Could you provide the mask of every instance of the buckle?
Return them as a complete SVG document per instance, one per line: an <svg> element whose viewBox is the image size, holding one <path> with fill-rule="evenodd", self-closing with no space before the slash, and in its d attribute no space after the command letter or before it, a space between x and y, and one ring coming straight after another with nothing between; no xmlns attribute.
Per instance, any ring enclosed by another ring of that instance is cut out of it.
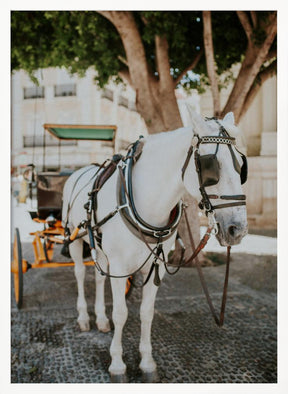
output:
<svg viewBox="0 0 288 394"><path fill-rule="evenodd" d="M215 213L214 211L210 211L207 213L208 221L208 226L212 228L212 229L211 233L215 235L218 233L218 227L217 222L215 218Z"/></svg>
<svg viewBox="0 0 288 394"><path fill-rule="evenodd" d="M195 136L194 134L191 142L191 145L195 148L198 144L199 140L199 136L195 134Z"/></svg>
<svg viewBox="0 0 288 394"><path fill-rule="evenodd" d="M166 237L171 234L171 229L166 229L168 230L157 231L153 231L153 233L154 237L158 238L162 237Z"/></svg>

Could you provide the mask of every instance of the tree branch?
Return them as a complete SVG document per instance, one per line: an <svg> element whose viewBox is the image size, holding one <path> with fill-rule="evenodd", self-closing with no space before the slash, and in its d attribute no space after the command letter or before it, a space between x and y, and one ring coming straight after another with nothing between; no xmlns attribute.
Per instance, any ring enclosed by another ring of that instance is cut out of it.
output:
<svg viewBox="0 0 288 394"><path fill-rule="evenodd" d="M121 78L125 81L133 88L133 85L131 79L130 74L128 69L124 69L120 71L118 72L120 73L118 73Z"/></svg>
<svg viewBox="0 0 288 394"><path fill-rule="evenodd" d="M214 52L212 34L211 11L203 11L203 17L204 39L204 46L206 58L206 63L208 76L210 81L213 100L214 113L217 117L220 113L220 96L218 84L218 80L216 70L216 65L214 57Z"/></svg>
<svg viewBox="0 0 288 394"><path fill-rule="evenodd" d="M117 30L120 36L126 53L126 57L129 68L130 75L134 86L137 86L139 83L145 81L148 85L148 76L149 74L144 47L141 37L135 22L132 12L128 11L99 11L99 13L111 21Z"/></svg>
<svg viewBox="0 0 288 394"><path fill-rule="evenodd" d="M271 16L269 25L266 28L266 38L263 43L261 47L255 60L255 64L259 67L263 64L267 57L270 51L270 49L276 36L277 32L277 13L275 13Z"/></svg>
<svg viewBox="0 0 288 394"><path fill-rule="evenodd" d="M260 89L263 85L266 80L267 80L275 74L276 74L277 66L277 60L275 60L268 66L258 74L253 85L251 87L245 99L239 118L239 120L244 116L251 105L256 96Z"/></svg>
<svg viewBox="0 0 288 394"><path fill-rule="evenodd" d="M119 55L117 57L121 62L122 63L128 67L129 67L127 60L123 57L123 56Z"/></svg>
<svg viewBox="0 0 288 394"><path fill-rule="evenodd" d="M155 45L157 68L159 77L159 81L155 87L158 93L156 99L156 94L154 93L156 100L160 100L161 104L164 123L168 131L171 128L177 128L182 126L181 118L174 91L174 83L173 78L170 72L169 47L167 39L165 36L155 35Z"/></svg>
<svg viewBox="0 0 288 394"><path fill-rule="evenodd" d="M248 41L251 42L252 40L253 29L252 28L248 17L245 11L236 11L241 24L246 34Z"/></svg>
<svg viewBox="0 0 288 394"><path fill-rule="evenodd" d="M113 23L113 15L112 11L96 11L103 16L111 22Z"/></svg>
<svg viewBox="0 0 288 394"><path fill-rule="evenodd" d="M167 81L172 80L172 77L170 73L170 65L168 51L168 42L166 38L167 37L156 35L155 40L156 57L157 67L158 72L159 76L160 85L162 85L162 87L166 80Z"/></svg>
<svg viewBox="0 0 288 394"><path fill-rule="evenodd" d="M231 93L223 110L223 114L230 111L234 112L236 122L238 122L247 96L255 81L261 67L265 62L277 33L277 13L272 13L269 18L268 23L266 19L265 28L266 37L261 45L254 46L252 42L248 42L248 44L244 59L241 66L239 73Z"/></svg>
<svg viewBox="0 0 288 394"><path fill-rule="evenodd" d="M273 49L274 50L270 50L267 55L265 60L268 61L272 59L277 57L277 50Z"/></svg>
<svg viewBox="0 0 288 394"><path fill-rule="evenodd" d="M257 16L257 12L253 11L250 11L250 13L253 25L253 28L257 28L257 24L258 20Z"/></svg>
<svg viewBox="0 0 288 394"><path fill-rule="evenodd" d="M197 54L191 64L184 69L175 80L174 83L174 84L175 89L178 84L187 73L189 71L194 69L197 65L204 51L201 49Z"/></svg>
<svg viewBox="0 0 288 394"><path fill-rule="evenodd" d="M124 47L129 70L129 74L123 70L121 77L125 78L134 89L136 93L136 103L137 109L141 114L150 132L164 131L165 127L160 106L155 97L153 96L154 86L156 78L151 74L147 60L144 45L133 15L133 12L129 11L100 11L100 14L110 20L117 30L122 41Z"/></svg>

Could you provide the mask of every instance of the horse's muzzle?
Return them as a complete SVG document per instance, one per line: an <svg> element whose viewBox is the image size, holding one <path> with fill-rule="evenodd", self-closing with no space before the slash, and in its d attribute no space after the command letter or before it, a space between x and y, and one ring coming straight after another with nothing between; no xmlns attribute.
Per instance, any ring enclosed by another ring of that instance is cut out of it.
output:
<svg viewBox="0 0 288 394"><path fill-rule="evenodd" d="M243 238L248 232L248 228L247 223L241 224L243 223L237 222L231 222L225 226L222 226L218 224L218 229L219 229L218 233L216 237L219 242L221 246L230 246L239 244Z"/></svg>

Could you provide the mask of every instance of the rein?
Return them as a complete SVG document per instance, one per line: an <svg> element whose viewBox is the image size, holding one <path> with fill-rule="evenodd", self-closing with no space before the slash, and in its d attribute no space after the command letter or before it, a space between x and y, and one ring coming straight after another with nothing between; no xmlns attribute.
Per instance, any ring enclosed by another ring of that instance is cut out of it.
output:
<svg viewBox="0 0 288 394"><path fill-rule="evenodd" d="M196 266L202 287L203 290L212 315L218 327L222 327L224 323L225 310L227 297L228 285L229 272L230 264L230 256L231 246L227 246L226 268L225 277L222 296L221 308L219 318L218 317L209 293L208 289L201 266L198 256L199 252L204 248L208 241L211 234L211 230L208 234L209 227L196 249L195 245L188 219L186 211L184 209L184 216L191 246L193 251L193 255L187 260L186 259L186 264L195 259L194 265Z"/></svg>

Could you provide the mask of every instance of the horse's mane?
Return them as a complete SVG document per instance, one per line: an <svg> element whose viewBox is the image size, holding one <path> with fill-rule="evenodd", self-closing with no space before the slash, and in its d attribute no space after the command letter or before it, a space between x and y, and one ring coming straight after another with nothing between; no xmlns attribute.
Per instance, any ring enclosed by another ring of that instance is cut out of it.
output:
<svg viewBox="0 0 288 394"><path fill-rule="evenodd" d="M144 144L144 146L146 145L148 149L154 150L155 147L158 150L162 149L160 148L164 148L174 146L174 147L181 143L182 139L187 139L187 135L188 136L192 138L192 127L183 127L178 129L171 131L162 132L154 134L149 135L143 140Z"/></svg>

